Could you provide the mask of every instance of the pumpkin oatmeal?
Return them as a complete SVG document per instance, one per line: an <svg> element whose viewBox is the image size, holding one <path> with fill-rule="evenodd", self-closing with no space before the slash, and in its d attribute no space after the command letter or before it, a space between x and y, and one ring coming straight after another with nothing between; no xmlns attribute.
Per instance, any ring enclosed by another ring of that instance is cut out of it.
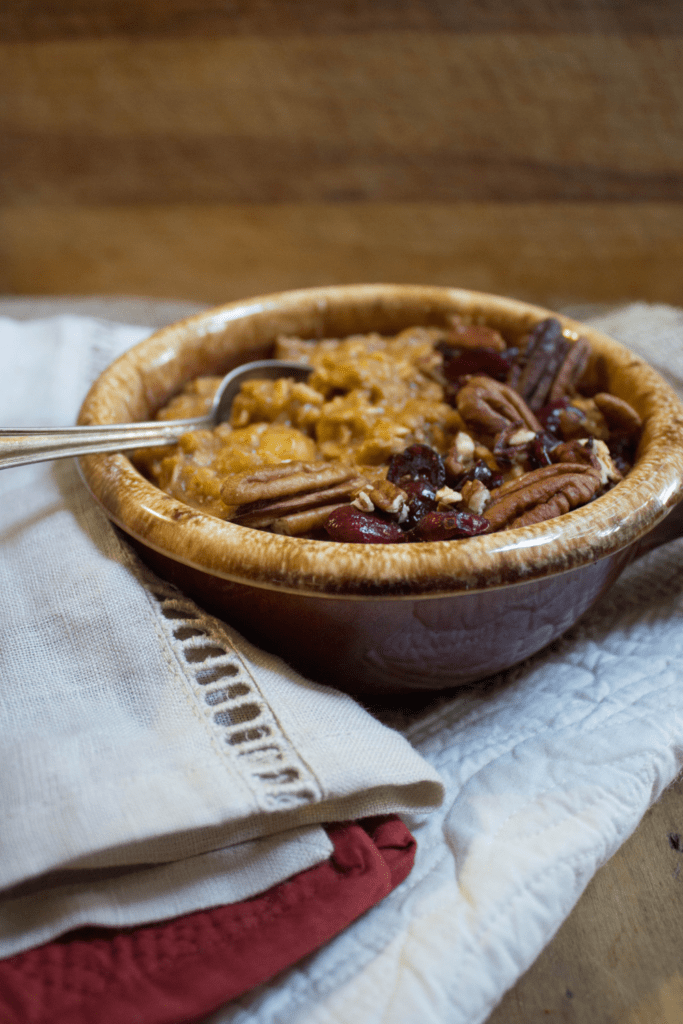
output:
<svg viewBox="0 0 683 1024"><path fill-rule="evenodd" d="M592 500L620 480L631 464L640 430L639 414L619 398L581 385L591 355L586 342L564 332L555 317L539 322L524 337L506 339L494 328L453 318L446 327L413 326L391 337L369 334L317 341L281 336L275 345L274 357L309 365L313 371L305 384L289 379L246 381L234 401L230 421L210 430L189 431L173 446L138 451L135 464L163 490L191 506L250 527L299 536L370 543L450 539L542 521ZM191 382L158 413L158 418L173 419L202 415L209 409L221 377L202 377Z"/></svg>

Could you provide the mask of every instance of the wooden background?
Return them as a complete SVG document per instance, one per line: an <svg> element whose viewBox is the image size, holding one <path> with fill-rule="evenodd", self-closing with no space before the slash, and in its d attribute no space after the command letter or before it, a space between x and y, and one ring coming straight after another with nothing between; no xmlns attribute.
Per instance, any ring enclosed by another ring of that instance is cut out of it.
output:
<svg viewBox="0 0 683 1024"><path fill-rule="evenodd" d="M266 290L323 283L386 280L452 284L511 294L556 306L579 302L615 302L632 298L680 303L683 258L683 8L678 0L334 0L7 0L0 8L0 294L131 294L215 303Z"/></svg>

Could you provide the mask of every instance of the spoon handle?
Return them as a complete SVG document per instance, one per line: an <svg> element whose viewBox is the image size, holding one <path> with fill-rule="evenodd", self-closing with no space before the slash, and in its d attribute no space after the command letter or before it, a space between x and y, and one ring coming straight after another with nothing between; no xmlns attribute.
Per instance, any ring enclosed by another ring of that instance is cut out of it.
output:
<svg viewBox="0 0 683 1024"><path fill-rule="evenodd" d="M169 444L177 440L183 433L211 425L211 417L197 417L190 419L103 425L48 428L0 428L0 469L25 464L96 453L113 452Z"/></svg>
<svg viewBox="0 0 683 1024"><path fill-rule="evenodd" d="M0 428L0 469L24 464L96 453L114 452L174 443L187 431L213 427L216 423L228 419L232 402L243 381L257 378L274 379L286 376L299 380L306 380L312 371L310 367L297 363L275 360L265 360L239 365L225 376L215 396L211 409L207 415L179 420L146 421L129 424L116 424L46 428Z"/></svg>

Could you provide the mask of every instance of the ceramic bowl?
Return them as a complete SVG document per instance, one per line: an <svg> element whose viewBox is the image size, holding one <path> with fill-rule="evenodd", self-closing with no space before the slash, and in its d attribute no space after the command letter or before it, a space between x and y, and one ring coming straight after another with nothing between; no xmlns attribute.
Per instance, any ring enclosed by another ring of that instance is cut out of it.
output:
<svg viewBox="0 0 683 1024"><path fill-rule="evenodd" d="M357 694L447 688L481 679L516 663L552 642L586 611L644 545L656 543L653 531L683 495L683 408L671 388L646 363L610 338L562 316L563 326L587 338L592 348L591 371L603 389L629 401L645 421L636 464L627 477L602 497L563 516L536 525L462 540L396 545L359 545L280 536L218 520L165 494L142 476L123 453L82 458L82 474L93 496L154 570L256 643L281 655L307 676ZM415 324L444 324L448 313L472 315L499 329L520 334L550 311L514 300L464 290L421 286L364 285L309 289L237 301L164 328L123 355L98 378L85 399L78 422L85 424L147 420L191 377L224 372L240 363L269 356L275 336L281 332L316 338L371 331L393 332Z"/></svg>

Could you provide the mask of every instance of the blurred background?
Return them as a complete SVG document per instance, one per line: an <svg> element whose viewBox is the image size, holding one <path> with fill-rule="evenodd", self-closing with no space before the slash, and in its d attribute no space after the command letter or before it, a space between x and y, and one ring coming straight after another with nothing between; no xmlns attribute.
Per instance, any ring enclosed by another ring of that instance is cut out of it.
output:
<svg viewBox="0 0 683 1024"><path fill-rule="evenodd" d="M9 295L129 295L217 303L265 291L327 283L367 281L420 282L477 288L558 306L640 299L683 304L683 14L678 0L643 3L620 0L86 0L10 0L0 10L0 292Z"/></svg>

